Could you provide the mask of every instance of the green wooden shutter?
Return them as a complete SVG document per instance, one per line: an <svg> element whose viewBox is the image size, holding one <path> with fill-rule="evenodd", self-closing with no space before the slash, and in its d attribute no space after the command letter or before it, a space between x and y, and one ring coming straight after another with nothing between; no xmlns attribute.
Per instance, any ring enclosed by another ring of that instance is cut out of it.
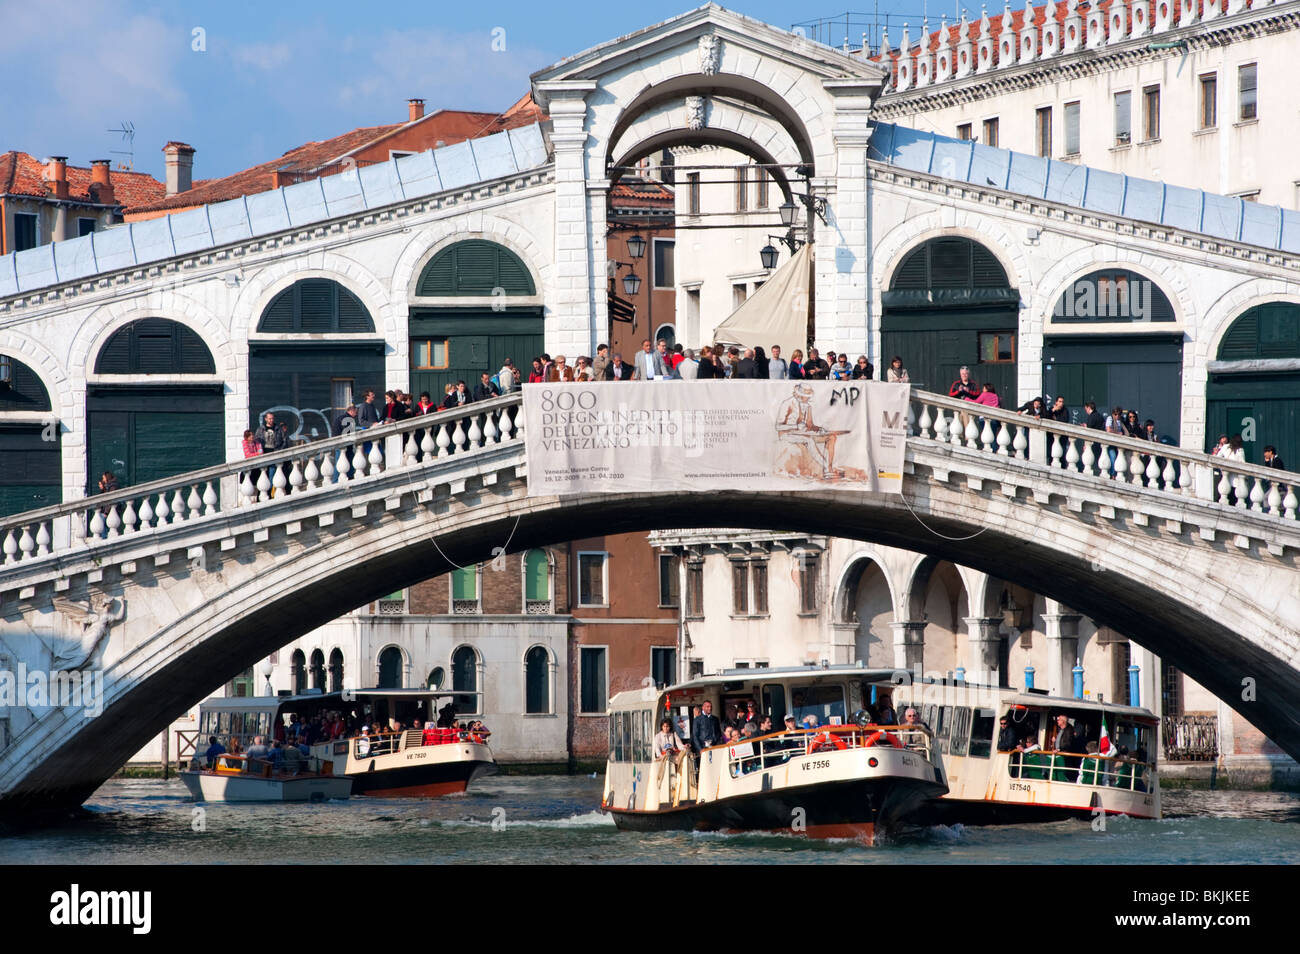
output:
<svg viewBox="0 0 1300 954"><path fill-rule="evenodd" d="M33 412L50 411L52 407L47 390L36 373L27 365L10 357L9 361L12 374L11 382L8 387L0 388L0 411L29 411Z"/></svg>
<svg viewBox="0 0 1300 954"><path fill-rule="evenodd" d="M540 550L529 550L525 558L525 599L529 601L544 601L549 600L549 567L545 553Z"/></svg>
<svg viewBox="0 0 1300 954"><path fill-rule="evenodd" d="M294 330L294 302L295 294L292 287L277 295L263 313L258 329L259 332L276 333L286 333Z"/></svg>
<svg viewBox="0 0 1300 954"><path fill-rule="evenodd" d="M452 574L452 600L477 600L476 578L477 574L474 567L454 570Z"/></svg>
<svg viewBox="0 0 1300 954"><path fill-rule="evenodd" d="M493 242L475 239L460 242L438 253L425 268L417 284L417 295L431 297L490 296L495 288L501 288L506 295L535 295L535 287L530 273L522 261L508 249Z"/></svg>

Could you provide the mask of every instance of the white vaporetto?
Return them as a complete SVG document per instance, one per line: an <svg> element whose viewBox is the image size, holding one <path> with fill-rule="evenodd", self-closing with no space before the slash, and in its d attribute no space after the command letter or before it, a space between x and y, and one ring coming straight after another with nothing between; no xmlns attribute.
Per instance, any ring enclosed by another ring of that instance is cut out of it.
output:
<svg viewBox="0 0 1300 954"><path fill-rule="evenodd" d="M797 490L818 487L881 493L901 493L910 386L867 381L705 381L527 385L523 389L529 496L619 491Z"/></svg>

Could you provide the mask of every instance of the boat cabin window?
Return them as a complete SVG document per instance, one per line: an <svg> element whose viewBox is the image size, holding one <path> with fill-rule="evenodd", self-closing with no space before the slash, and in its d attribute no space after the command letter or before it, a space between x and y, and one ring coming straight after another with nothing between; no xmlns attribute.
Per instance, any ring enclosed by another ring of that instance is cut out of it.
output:
<svg viewBox="0 0 1300 954"><path fill-rule="evenodd" d="M830 723L843 724L846 712L843 687L839 685L816 685L795 688L791 689L792 711L798 724L802 728L805 718L810 714L816 716L819 726Z"/></svg>
<svg viewBox="0 0 1300 954"><path fill-rule="evenodd" d="M1017 739L1021 741L1027 736L1031 736L1036 742L1040 741L1040 713L1017 707L1013 707L1007 711L1005 716Z"/></svg>
<svg viewBox="0 0 1300 954"><path fill-rule="evenodd" d="M948 721L950 726L950 751L953 756L967 756L970 737L972 710L968 707L960 706L951 708Z"/></svg>
<svg viewBox="0 0 1300 954"><path fill-rule="evenodd" d="M984 709L976 709L974 713L968 755L977 758L989 758L991 753L997 719L994 710Z"/></svg>
<svg viewBox="0 0 1300 954"><path fill-rule="evenodd" d="M771 716L774 727L779 727L783 725L784 716L788 711L784 686L780 684L765 684L762 689L761 715Z"/></svg>

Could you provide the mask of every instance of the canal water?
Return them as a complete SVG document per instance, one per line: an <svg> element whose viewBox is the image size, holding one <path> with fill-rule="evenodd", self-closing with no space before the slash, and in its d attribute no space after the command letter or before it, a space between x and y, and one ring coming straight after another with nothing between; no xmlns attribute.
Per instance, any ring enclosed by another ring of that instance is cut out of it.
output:
<svg viewBox="0 0 1300 954"><path fill-rule="evenodd" d="M1300 795L1287 793L1174 791L1164 793L1165 818L1157 823L1112 817L1101 832L1084 820L1014 826L932 828L870 848L851 841L817 841L794 836L753 834L623 833L593 807L601 800L602 780L587 776L498 776L479 781L464 795L429 800L360 798L314 805L194 805L179 780L112 780L95 793L82 816L60 825L0 836L0 864L347 863L378 864L442 863L763 863L1156 864L1300 864Z"/></svg>

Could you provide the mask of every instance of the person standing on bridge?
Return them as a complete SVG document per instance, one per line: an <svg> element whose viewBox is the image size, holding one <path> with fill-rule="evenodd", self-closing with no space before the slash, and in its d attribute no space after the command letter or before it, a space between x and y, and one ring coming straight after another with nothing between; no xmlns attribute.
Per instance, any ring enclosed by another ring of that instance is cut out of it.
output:
<svg viewBox="0 0 1300 954"><path fill-rule="evenodd" d="M273 412L266 412L263 417L263 421L254 435L261 446L263 453L269 453L288 448L288 439L287 428L283 423L277 424Z"/></svg>

